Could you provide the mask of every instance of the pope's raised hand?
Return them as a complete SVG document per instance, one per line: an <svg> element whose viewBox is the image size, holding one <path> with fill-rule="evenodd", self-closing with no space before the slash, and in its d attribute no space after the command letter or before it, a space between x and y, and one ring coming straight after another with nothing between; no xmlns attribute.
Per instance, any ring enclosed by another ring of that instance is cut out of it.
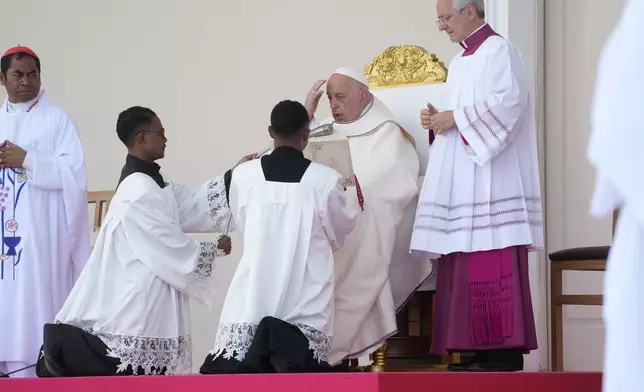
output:
<svg viewBox="0 0 644 392"><path fill-rule="evenodd" d="M324 92L322 88L326 82L326 80L317 80L313 85L309 92L307 94L305 102L305 107L309 115L309 119L313 118L318 107L320 99Z"/></svg>

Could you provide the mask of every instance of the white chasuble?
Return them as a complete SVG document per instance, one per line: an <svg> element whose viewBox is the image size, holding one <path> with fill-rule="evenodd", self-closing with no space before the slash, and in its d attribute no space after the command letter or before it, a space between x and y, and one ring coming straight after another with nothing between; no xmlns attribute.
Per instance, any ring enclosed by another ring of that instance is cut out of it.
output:
<svg viewBox="0 0 644 392"><path fill-rule="evenodd" d="M65 110L55 105L42 91L31 103L10 104L7 100L0 109L0 141L10 141L27 152L22 169L5 168L0 170L0 230L2 237L0 248L0 362L16 362L35 363L43 338L43 325L53 321L89 256L89 235L85 163L81 141L74 123Z"/></svg>
<svg viewBox="0 0 644 392"><path fill-rule="evenodd" d="M438 110L453 110L457 127L436 136L430 148L427 171L422 189L410 249L429 253L432 258L456 252L471 252L505 248L517 245L526 245L532 250L543 249L542 214L539 171L537 157L536 139L529 84L519 50L500 36L490 36L473 54L464 56L462 51L451 61L445 97Z"/></svg>
<svg viewBox="0 0 644 392"><path fill-rule="evenodd" d="M314 358L320 362L327 361L332 340L339 331L334 328L334 271L333 252L342 247L348 234L355 226L357 210L347 202L340 174L330 168L311 162L299 182L287 182L266 181L260 159L237 166L233 173L230 189L230 206L236 226L244 239L243 253L227 294L216 335L214 349L210 352L215 356L242 361L252 342L259 323L264 317L274 317L297 326L308 340Z"/></svg>
<svg viewBox="0 0 644 392"><path fill-rule="evenodd" d="M196 242L186 232L223 232L228 210L223 176L216 178L194 190L172 182L162 189L148 174L135 173L126 177L118 187L98 235L91 257L63 307L56 317L56 321L78 327L100 338L109 348L107 355L121 360L119 371L124 371L130 365L142 368L147 374L166 367L166 374L191 373L191 352L189 298L208 303L214 289L212 281L216 257L224 256L213 241Z"/></svg>
<svg viewBox="0 0 644 392"><path fill-rule="evenodd" d="M607 42L600 58L591 122L592 130L588 151L589 160L596 170L597 181L591 207L592 214L598 217L610 216L614 209L621 208L608 260L605 282L603 314L606 327L606 342L604 362L603 392L638 392L644 390L644 378L640 375L644 365L642 354L644 350L644 243L644 185L642 181L644 132L641 120L642 103L644 55L641 50L641 38L644 33L641 17L644 13L644 2L632 0L625 3L620 21Z"/></svg>
<svg viewBox="0 0 644 392"><path fill-rule="evenodd" d="M429 259L418 261L426 263L426 274L417 275L409 279L396 280L406 286L395 288L401 299L393 299L390 276L392 272L398 276L404 275L407 268L411 271L419 270L408 265L411 261L407 257L397 258L408 254L409 237L401 239L398 232L410 232L414 209L409 207L417 202L419 163L415 149L409 135L397 124L393 115L375 96L372 103L358 120L348 123L339 123L329 119L320 124L333 122L334 133L331 137L343 136L348 137L354 171L362 192L364 209L359 215L356 228L348 237L345 245L335 255L335 331L329 361L332 366L347 358L356 358L377 348L389 337L397 333L396 314L396 305L401 305L431 274L431 263ZM351 201L360 209L356 191L350 192ZM405 252L397 252L401 244ZM409 219L405 219L405 214L410 214ZM401 227L406 223L410 228Z"/></svg>

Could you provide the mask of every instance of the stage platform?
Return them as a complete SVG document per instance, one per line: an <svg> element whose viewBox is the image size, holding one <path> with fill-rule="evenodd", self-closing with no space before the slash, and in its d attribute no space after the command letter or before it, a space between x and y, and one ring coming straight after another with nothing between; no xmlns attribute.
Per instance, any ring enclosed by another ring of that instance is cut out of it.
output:
<svg viewBox="0 0 644 392"><path fill-rule="evenodd" d="M212 392L216 391L233 392L381 392L427 392L431 391L450 392L601 392L601 381L602 377L600 373L575 373L569 372L547 373L445 373L431 372L433 373L363 373L307 374L251 375L195 376L82 378L38 379L0 379L0 392L73 392L77 391L98 392Z"/></svg>

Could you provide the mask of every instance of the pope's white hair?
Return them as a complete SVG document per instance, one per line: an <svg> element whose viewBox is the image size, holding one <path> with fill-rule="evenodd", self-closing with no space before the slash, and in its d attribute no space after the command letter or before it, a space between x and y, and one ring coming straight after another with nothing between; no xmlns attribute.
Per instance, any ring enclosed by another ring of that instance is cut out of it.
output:
<svg viewBox="0 0 644 392"><path fill-rule="evenodd" d="M475 5L477 13L479 17L484 19L485 17L485 1L483 0L453 0L453 2L454 8L459 10L462 9L471 4Z"/></svg>

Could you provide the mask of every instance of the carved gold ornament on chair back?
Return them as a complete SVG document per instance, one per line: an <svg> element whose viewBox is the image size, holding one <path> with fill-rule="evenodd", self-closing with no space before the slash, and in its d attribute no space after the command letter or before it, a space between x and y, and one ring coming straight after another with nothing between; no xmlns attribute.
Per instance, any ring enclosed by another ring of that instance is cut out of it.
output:
<svg viewBox="0 0 644 392"><path fill-rule="evenodd" d="M419 85L439 83L445 83L447 76L447 69L442 61L437 58L435 54L430 53L422 47L413 45L402 45L398 46L391 46L382 53L373 59L371 63L365 67L364 74L368 79L370 88L385 88L402 86Z"/></svg>

